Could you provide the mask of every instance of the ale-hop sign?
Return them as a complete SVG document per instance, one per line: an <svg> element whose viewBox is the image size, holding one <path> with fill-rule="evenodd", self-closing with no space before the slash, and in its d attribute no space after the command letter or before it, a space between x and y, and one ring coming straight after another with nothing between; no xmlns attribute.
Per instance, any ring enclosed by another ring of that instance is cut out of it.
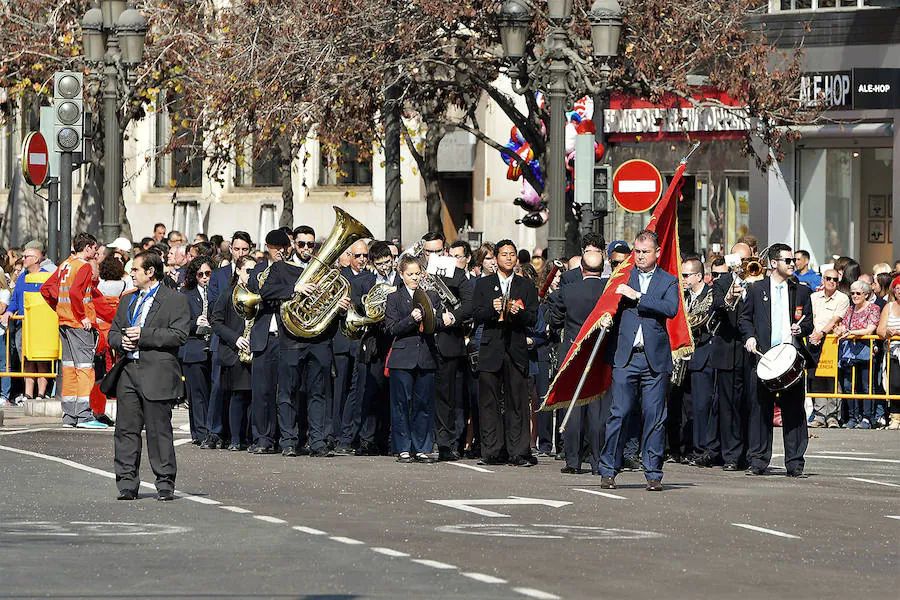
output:
<svg viewBox="0 0 900 600"><path fill-rule="evenodd" d="M836 71L810 72L801 74L800 101L808 106L820 101L824 104L823 108L828 111L859 109L893 109L900 108L900 69L866 68L855 68L850 70Z"/></svg>

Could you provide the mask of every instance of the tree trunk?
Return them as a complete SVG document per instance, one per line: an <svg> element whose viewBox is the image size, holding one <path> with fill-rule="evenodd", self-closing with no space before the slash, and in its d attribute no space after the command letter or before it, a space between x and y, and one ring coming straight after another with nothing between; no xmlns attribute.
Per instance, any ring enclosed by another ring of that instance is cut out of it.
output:
<svg viewBox="0 0 900 600"><path fill-rule="evenodd" d="M384 117L385 143L384 147L385 161L385 240L400 240L402 234L401 209L401 155L400 150L401 136L400 127L402 127L398 97L398 92L396 86L389 86L385 92Z"/></svg>
<svg viewBox="0 0 900 600"><path fill-rule="evenodd" d="M439 180L438 163L438 147L446 132L445 127L441 124L429 124L426 134L423 160L420 169L425 185L426 209L428 232L443 232L442 222L443 208L443 203Z"/></svg>
<svg viewBox="0 0 900 600"><path fill-rule="evenodd" d="M279 227L289 227L293 229L294 216L293 212L294 204L294 194L292 184L292 151L290 141L284 134L278 137L277 142L279 149L279 161L282 178L282 192L283 206L279 221Z"/></svg>

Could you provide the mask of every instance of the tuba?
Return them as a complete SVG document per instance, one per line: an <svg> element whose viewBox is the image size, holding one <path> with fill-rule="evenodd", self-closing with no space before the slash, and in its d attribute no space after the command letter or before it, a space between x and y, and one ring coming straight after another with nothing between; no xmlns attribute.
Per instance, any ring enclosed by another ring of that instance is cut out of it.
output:
<svg viewBox="0 0 900 600"><path fill-rule="evenodd" d="M237 314L245 319L245 326L242 337L249 339L250 333L262 299L260 295L252 292L244 285L239 283L235 286L232 296L233 307ZM243 363L250 363L252 360L252 353L241 351L238 352L238 359Z"/></svg>
<svg viewBox="0 0 900 600"><path fill-rule="evenodd" d="M339 301L348 294L350 286L348 281L340 274L339 270L331 267L335 260L357 240L374 237L366 227L339 207L335 206L336 218L335 223L328 237L316 255L312 256L309 265L300 276L298 283L314 284L317 288L310 296L303 296L298 293L281 305L280 312L284 326L292 335L304 338L316 337L325 331L340 310Z"/></svg>
<svg viewBox="0 0 900 600"><path fill-rule="evenodd" d="M387 296L393 291L394 287L386 283L378 283L362 298L365 315L360 315L352 305L348 310L346 317L342 320L340 325L341 331L348 340L361 340L370 325L384 320Z"/></svg>

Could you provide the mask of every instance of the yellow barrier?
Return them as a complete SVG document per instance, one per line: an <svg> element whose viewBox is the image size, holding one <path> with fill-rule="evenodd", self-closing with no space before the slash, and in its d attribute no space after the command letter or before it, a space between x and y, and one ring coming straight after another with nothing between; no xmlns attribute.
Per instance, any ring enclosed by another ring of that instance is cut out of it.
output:
<svg viewBox="0 0 900 600"><path fill-rule="evenodd" d="M47 303L39 292L28 291L23 294L24 313L25 317L22 328L22 351L26 359L30 361L40 361L57 360L61 358L61 344L59 334L58 315ZM26 275L26 283L43 283L53 274L46 272L40 272Z"/></svg>
<svg viewBox="0 0 900 600"><path fill-rule="evenodd" d="M840 390L839 386L840 370L838 363L838 350L839 346L837 336L828 335L823 342L823 352L819 362L819 366L814 373L817 377L827 379L834 378L833 392L823 392L807 391L806 396L817 398L833 398L844 399L900 401L900 394L890 394L890 387L886 385L884 393L879 394L873 393L873 383L883 376L881 370L874 372L874 362L876 358L876 347L880 356L886 363L885 367L887 371L886 380L890 382L891 361L889 356L884 350L886 341L877 335L857 336L849 336L845 339L853 341L868 341L870 354L868 362L868 393L856 393L856 375L859 364L851 367L851 389L849 393ZM900 336L895 336L889 339L893 342L900 342Z"/></svg>

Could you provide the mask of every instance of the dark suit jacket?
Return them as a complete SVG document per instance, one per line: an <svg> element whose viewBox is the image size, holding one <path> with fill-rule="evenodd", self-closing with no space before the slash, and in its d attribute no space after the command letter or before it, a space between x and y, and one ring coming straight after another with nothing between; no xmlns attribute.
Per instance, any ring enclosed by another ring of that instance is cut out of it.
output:
<svg viewBox="0 0 900 600"><path fill-rule="evenodd" d="M280 302L270 302L264 301L259 304L259 310L251 331L251 350L254 352L261 352L265 350L268 340L270 322L274 317L275 313L279 312L280 308ZM258 263L250 272L247 286L250 291L256 293L260 293L260 288L258 282L258 278L265 270L269 265L268 261L265 259Z"/></svg>
<svg viewBox="0 0 900 600"><path fill-rule="evenodd" d="M460 357L466 355L464 338L466 329L464 324L472 315L472 288L468 283L465 272L461 269L456 268L452 277L440 277L453 294L460 300L460 306L455 310L449 310L451 307L445 307L456 319L455 323L449 327L443 328L436 333L436 342L439 353L443 357Z"/></svg>
<svg viewBox="0 0 900 600"><path fill-rule="evenodd" d="M401 286L388 296L384 321L386 333L394 338L387 364L387 368L406 369L437 369L434 334L423 334L419 332L419 324L412 318L411 313L415 307L411 296L405 286ZM428 291L428 296L436 310L435 322L441 318L440 298L434 291Z"/></svg>
<svg viewBox="0 0 900 600"><path fill-rule="evenodd" d="M650 281L646 294L643 294L638 302L630 300L623 296L620 302L617 321L614 333L617 339L613 361L614 367L624 367L629 361L639 325L642 330L645 351L650 368L657 373L671 373L673 368L670 342L666 327L666 321L676 316L679 305L680 286L677 279L661 268L657 267ZM640 291L639 270L635 267L631 272L628 284L632 289Z"/></svg>
<svg viewBox="0 0 900 600"><path fill-rule="evenodd" d="M739 326L743 342L752 337L757 339L757 350L763 354L771 348L772 324L770 291L771 287L771 278L767 276L750 287L739 315ZM802 339L811 334L814 328L809 287L788 280L788 299L789 323L794 324L802 317L800 324L801 335L792 337L792 343L801 353L810 365L815 364ZM798 308L801 313L799 317L796 313Z"/></svg>
<svg viewBox="0 0 900 600"><path fill-rule="evenodd" d="M140 366L137 370L141 394L149 401L168 401L184 397L185 392L178 352L187 339L189 326L189 310L185 296L164 285L160 285L147 314L138 342ZM109 332L109 344L123 357L127 354L122 345L123 330L129 328L128 313L132 300L136 297L136 293L123 296Z"/></svg>
<svg viewBox="0 0 900 600"><path fill-rule="evenodd" d="M551 329L563 329L562 345L561 349L564 356L576 338L587 318L594 309L608 282L608 278L591 277L580 281L573 281L564 286L560 286L556 293L552 294L548 321Z"/></svg>
<svg viewBox="0 0 900 600"><path fill-rule="evenodd" d="M309 344L330 343L339 325L338 319L333 319L323 333L313 338L302 338L293 336L284 326L281 315L280 306L294 296L294 287L304 269L285 261L279 261L273 265L265 282L261 289L260 294L265 302L279 307L275 312L275 317L278 323L280 340L280 349L298 349Z"/></svg>
<svg viewBox="0 0 900 600"><path fill-rule="evenodd" d="M529 359L526 339L528 331L537 321L538 303L537 290L532 282L518 275L513 276L509 296L510 300L521 300L525 308L515 315L508 314L504 321L499 321L499 315L493 306L493 300L502 296L498 274L488 276L477 279L473 299L473 314L476 325L483 325L479 353L479 370L485 372L495 372L501 369L504 354L508 353L517 367L523 371L527 371Z"/></svg>
<svg viewBox="0 0 900 600"><path fill-rule="evenodd" d="M358 359L367 364L385 359L391 347L393 337L385 331L384 321L369 326L365 334L360 341ZM362 297L370 292L377 280L376 274L366 270L351 283L351 299L357 312L365 315L362 305ZM392 285L399 290L404 285L399 274L395 274Z"/></svg>
<svg viewBox="0 0 900 600"><path fill-rule="evenodd" d="M221 294L228 292L229 294L234 289L230 286L230 282L232 275L232 263L213 270L208 287L208 292L211 312ZM210 341L210 349L213 353L218 351L219 338L218 335L213 335Z"/></svg>
<svg viewBox="0 0 900 600"><path fill-rule="evenodd" d="M580 281L583 279L583 273L581 267L566 270L561 274L560 279L559 287L562 287L566 285Z"/></svg>
<svg viewBox="0 0 900 600"><path fill-rule="evenodd" d="M713 338L711 345L710 364L714 369L729 370L742 367L745 353L738 324L738 317L745 300L739 300L734 310L727 308L725 301L726 296L734 281L732 273L725 273L717 278L712 285L713 300L711 322L718 324L716 335Z"/></svg>
<svg viewBox="0 0 900 600"><path fill-rule="evenodd" d="M706 325L692 330L692 334L695 346L695 350L692 354L687 367L693 370L701 370L705 368L709 362L712 348L711 344L712 336L710 335L708 327ZM712 286L705 284L696 302L700 303L704 301L708 295L712 294ZM690 305L690 296L689 292L684 292L685 303L686 311ZM707 314L711 314L712 310L711 305Z"/></svg>
<svg viewBox="0 0 900 600"><path fill-rule="evenodd" d="M211 325L219 340L218 357L219 364L226 367L234 366L238 361L237 348L236 343L238 338L243 335L245 324L244 319L234 310L231 300L231 295L233 288L228 287L222 289L218 299L212 311L211 320Z"/></svg>
<svg viewBox="0 0 900 600"><path fill-rule="evenodd" d="M202 299L199 290L195 289L182 292L188 302L190 312L189 331L189 336L182 349L180 356L184 363L195 363L204 362L209 356L209 342L202 337L197 335L197 319L202 313ZM212 312L213 305L209 304L207 316Z"/></svg>
<svg viewBox="0 0 900 600"><path fill-rule="evenodd" d="M348 354L352 356L356 356L358 352L359 342L348 340L341 332L338 327L333 334L333 350L334 354ZM351 267L343 267L340 272L343 277L351 284L351 290L355 280L360 277L367 276L368 270L364 270L355 275Z"/></svg>

